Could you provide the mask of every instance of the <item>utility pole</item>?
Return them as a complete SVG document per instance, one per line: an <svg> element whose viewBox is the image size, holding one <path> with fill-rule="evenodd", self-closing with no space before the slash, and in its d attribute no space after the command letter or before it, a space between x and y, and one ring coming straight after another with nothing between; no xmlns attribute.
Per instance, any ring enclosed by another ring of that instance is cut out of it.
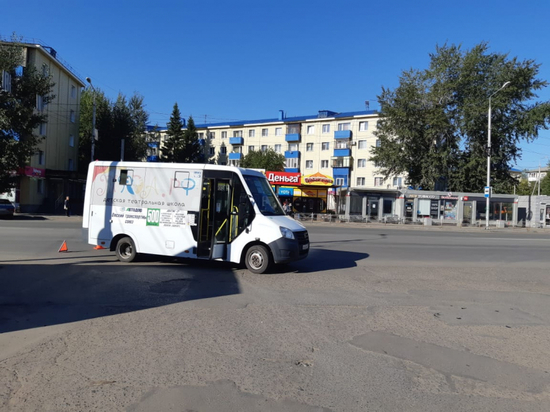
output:
<svg viewBox="0 0 550 412"><path fill-rule="evenodd" d="M91 79L90 77L87 77L86 80L90 85L92 89L93 93L93 106L92 125L92 129L91 150L91 157L90 161L93 162L94 160L95 142L97 138L96 123L96 92Z"/></svg>

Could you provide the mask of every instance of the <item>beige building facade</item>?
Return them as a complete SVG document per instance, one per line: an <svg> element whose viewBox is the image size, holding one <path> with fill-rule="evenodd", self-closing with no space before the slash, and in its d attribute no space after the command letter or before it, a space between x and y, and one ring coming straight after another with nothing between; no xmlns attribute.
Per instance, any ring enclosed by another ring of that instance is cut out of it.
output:
<svg viewBox="0 0 550 412"><path fill-rule="evenodd" d="M59 58L53 48L36 44L24 43L24 62L22 70L33 65L41 74L49 75L55 84L52 93L56 97L49 103L45 105L40 95L36 99L36 110L47 115L47 121L39 126L34 132L43 138L24 170L19 170L19 180L15 195L15 201L22 212L44 212L57 213L63 211L63 201L67 195L74 199L74 204L78 209L78 201L82 198L83 182L77 177L79 119L81 92L85 84L69 65Z"/></svg>

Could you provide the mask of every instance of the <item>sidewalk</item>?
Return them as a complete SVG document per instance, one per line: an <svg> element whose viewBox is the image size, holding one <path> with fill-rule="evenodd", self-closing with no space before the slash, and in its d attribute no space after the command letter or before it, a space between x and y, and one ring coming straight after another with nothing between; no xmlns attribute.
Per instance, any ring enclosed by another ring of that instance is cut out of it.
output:
<svg viewBox="0 0 550 412"><path fill-rule="evenodd" d="M68 220L75 219L82 220L82 215L72 215L68 217L65 215L59 215L39 213L15 213L13 220Z"/></svg>
<svg viewBox="0 0 550 412"><path fill-rule="evenodd" d="M478 227L474 226L440 225L435 225L427 226L419 224L386 223L380 222L351 222L339 221L329 222L303 219L298 221L306 226L331 226L361 228L369 229L406 230L429 231L447 231L470 232L490 232L495 233L499 232L516 233L531 233L550 234L550 228L515 227L509 226L510 227L499 228L495 226L491 226L487 230L485 226Z"/></svg>

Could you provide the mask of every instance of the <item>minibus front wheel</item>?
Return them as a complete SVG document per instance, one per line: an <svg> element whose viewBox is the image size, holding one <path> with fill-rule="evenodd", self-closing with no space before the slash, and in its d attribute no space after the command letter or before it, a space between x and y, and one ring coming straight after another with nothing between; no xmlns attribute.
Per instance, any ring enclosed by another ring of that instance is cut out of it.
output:
<svg viewBox="0 0 550 412"><path fill-rule="evenodd" d="M272 260L269 250L265 246L261 245L252 245L247 251L245 258L245 262L246 266L250 272L257 274L261 274L266 272L269 268L271 266Z"/></svg>

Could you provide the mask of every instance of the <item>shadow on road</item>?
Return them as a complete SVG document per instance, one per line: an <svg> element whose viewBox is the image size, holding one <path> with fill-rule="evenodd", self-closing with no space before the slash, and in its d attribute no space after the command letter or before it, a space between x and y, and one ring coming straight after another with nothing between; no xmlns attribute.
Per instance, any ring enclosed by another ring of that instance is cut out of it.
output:
<svg viewBox="0 0 550 412"><path fill-rule="evenodd" d="M175 264L160 261L143 264L128 265L115 262L105 265L65 264L11 264L4 261L0 265L0 333L41 327L124 313L193 300L239 294L240 287L231 267L217 262L194 262L192 266L184 263Z"/></svg>
<svg viewBox="0 0 550 412"><path fill-rule="evenodd" d="M308 257L304 260L292 263L287 269L292 272L303 273L318 272L356 267L357 265L357 261L365 259L369 257L369 254L365 253L326 249L319 249L311 249Z"/></svg>

